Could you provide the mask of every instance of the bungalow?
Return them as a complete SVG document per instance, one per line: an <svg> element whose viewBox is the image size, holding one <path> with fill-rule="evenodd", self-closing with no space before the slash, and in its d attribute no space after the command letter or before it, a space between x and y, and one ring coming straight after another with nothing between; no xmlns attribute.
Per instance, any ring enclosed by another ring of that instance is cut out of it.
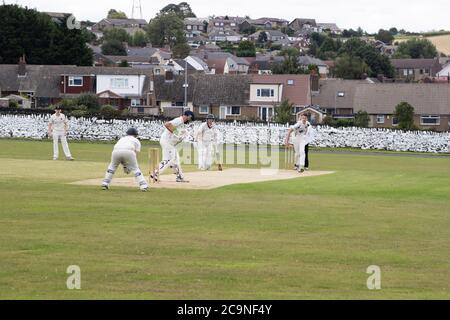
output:
<svg viewBox="0 0 450 320"><path fill-rule="evenodd" d="M146 20L142 19L103 19L97 23L92 27L92 31L95 32L101 32L115 28L128 29L145 29L148 24Z"/></svg>
<svg viewBox="0 0 450 320"><path fill-rule="evenodd" d="M442 67L439 62L439 59L435 58L436 59L391 59L391 62L395 69L395 75L396 79L397 79L409 82L414 82L423 80L430 77L435 77L438 72L442 70Z"/></svg>
<svg viewBox="0 0 450 320"><path fill-rule="evenodd" d="M254 42L258 41L259 37L260 37L261 33L265 33L267 38L267 41L273 42L281 40L288 39L288 36L280 31L278 30L260 30L250 35L248 38L250 41L254 41Z"/></svg>
<svg viewBox="0 0 450 320"><path fill-rule="evenodd" d="M258 19L250 20L250 23L256 27L267 29L272 29L276 28L287 27L289 23L289 21L283 19L263 17Z"/></svg>
<svg viewBox="0 0 450 320"><path fill-rule="evenodd" d="M315 19L311 19L295 18L289 25L290 28L296 31L308 30L315 31L319 31L317 23Z"/></svg>
<svg viewBox="0 0 450 320"><path fill-rule="evenodd" d="M208 38L209 40L217 42L222 42L229 41L227 42L237 43L241 41L242 40L242 36L238 33L235 31L231 29L212 29L210 33L209 31Z"/></svg>

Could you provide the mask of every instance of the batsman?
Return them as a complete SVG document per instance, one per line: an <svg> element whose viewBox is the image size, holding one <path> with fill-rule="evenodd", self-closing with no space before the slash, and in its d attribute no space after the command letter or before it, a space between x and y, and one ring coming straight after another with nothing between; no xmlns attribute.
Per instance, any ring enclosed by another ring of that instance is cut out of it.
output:
<svg viewBox="0 0 450 320"><path fill-rule="evenodd" d="M154 170L150 177L153 182L158 182L160 175L169 168L173 168L176 176L176 181L181 183L188 182L184 178L180 162L180 157L176 146L183 141L186 135L185 125L194 120L194 113L191 111L185 111L182 116L164 124L164 131L159 142L162 148L162 160L159 165L158 169Z"/></svg>
<svg viewBox="0 0 450 320"><path fill-rule="evenodd" d="M218 162L218 170L222 172L222 166L220 163L220 156L218 152L219 135L218 131L215 127L215 116L211 114L206 117L206 122L201 125L198 129L196 133L195 139L197 143L198 158L199 164L199 170L206 171L211 169L215 156Z"/></svg>

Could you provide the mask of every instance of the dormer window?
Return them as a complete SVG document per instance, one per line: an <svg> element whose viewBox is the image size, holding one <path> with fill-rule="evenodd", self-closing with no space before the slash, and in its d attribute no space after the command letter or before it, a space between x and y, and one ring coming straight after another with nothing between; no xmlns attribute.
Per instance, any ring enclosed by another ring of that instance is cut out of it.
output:
<svg viewBox="0 0 450 320"><path fill-rule="evenodd" d="M294 85L294 80L291 79L287 81L287 84L290 85Z"/></svg>
<svg viewBox="0 0 450 320"><path fill-rule="evenodd" d="M342 92L338 92L337 96L340 97L345 97L345 92L341 91Z"/></svg>

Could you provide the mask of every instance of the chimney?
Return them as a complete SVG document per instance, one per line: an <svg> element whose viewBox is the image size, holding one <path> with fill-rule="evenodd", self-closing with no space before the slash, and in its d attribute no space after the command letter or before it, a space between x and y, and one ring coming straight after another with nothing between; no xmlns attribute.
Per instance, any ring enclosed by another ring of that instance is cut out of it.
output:
<svg viewBox="0 0 450 320"><path fill-rule="evenodd" d="M18 76L21 77L25 77L26 75L26 64L25 55L22 55L24 56L20 57L18 65Z"/></svg>

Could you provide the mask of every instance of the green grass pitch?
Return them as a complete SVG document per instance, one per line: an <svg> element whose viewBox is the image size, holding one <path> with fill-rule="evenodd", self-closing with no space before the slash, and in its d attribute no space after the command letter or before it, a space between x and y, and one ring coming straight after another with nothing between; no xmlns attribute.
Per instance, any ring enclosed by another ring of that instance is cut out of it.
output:
<svg viewBox="0 0 450 320"><path fill-rule="evenodd" d="M335 171L333 175L283 181L231 186L209 191L158 190L142 193L132 188L114 188L108 193L97 188L69 185L73 181L102 177L109 161L112 144L71 143L71 147L77 162L51 161L51 142L0 140L0 299L337 299L415 299L450 299L450 160L447 156L430 158L350 154L311 154L313 169ZM67 290L66 285L66 267L77 264L81 269L81 290ZM366 268L374 264L381 268L381 290L368 290ZM146 152L140 158L142 169L146 169Z"/></svg>

